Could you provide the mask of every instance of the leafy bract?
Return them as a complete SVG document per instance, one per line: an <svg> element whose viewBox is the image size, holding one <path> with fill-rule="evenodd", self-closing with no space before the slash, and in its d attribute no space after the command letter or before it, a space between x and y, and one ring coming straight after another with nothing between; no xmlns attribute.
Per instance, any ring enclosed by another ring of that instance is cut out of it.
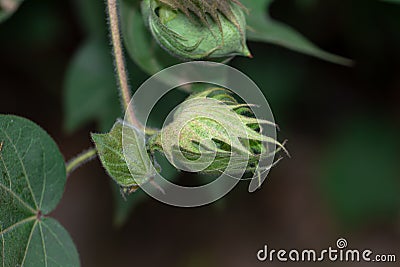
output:
<svg viewBox="0 0 400 267"><path fill-rule="evenodd" d="M53 219L46 217L56 206L60 200L64 189L66 178L65 166L62 155L54 142L47 133L34 123L20 117L8 115L0 115L0 245L0 265L5 266L79 266L79 258L75 247L68 233L58 222Z"/></svg>
<svg viewBox="0 0 400 267"><path fill-rule="evenodd" d="M265 143L270 143L284 149L278 141L271 137L264 135L255 129L265 125L275 126L272 122L245 115L251 111L248 104L239 104L227 90L220 88L211 88L205 91L194 94L181 104L174 114L173 121L163 128L159 134L150 143L152 149L161 151L179 168L184 167L196 172L219 173L226 171L229 162L234 163L229 169L234 173L240 173L242 169L253 172L256 168L260 159L274 155L276 151L269 151Z"/></svg>
<svg viewBox="0 0 400 267"><path fill-rule="evenodd" d="M167 67L171 66L179 62L179 60L171 56L160 47L156 42L149 31L145 26L143 18L140 12L140 6L138 1L120 0L121 25L124 42L127 50L130 56L135 62L140 67L148 74L152 75Z"/></svg>
<svg viewBox="0 0 400 267"><path fill-rule="evenodd" d="M121 188L130 192L134 191L139 185L146 182L155 175L155 170L150 159L147 155L147 151L145 145L145 136L141 131L121 121L117 121L109 133L105 134L92 134L92 138L96 146L101 162L108 173Z"/></svg>
<svg viewBox="0 0 400 267"><path fill-rule="evenodd" d="M184 60L198 60L203 59L207 60L214 59L224 60L236 55L251 56L246 44L245 32L246 24L246 20L243 8L237 4L225 0L215 1L190 1L186 0L178 1L172 1L144 0L142 3L142 12L144 15L145 23L150 30L156 41L169 53ZM208 14L212 18L208 20ZM196 22L198 20L203 23Z"/></svg>

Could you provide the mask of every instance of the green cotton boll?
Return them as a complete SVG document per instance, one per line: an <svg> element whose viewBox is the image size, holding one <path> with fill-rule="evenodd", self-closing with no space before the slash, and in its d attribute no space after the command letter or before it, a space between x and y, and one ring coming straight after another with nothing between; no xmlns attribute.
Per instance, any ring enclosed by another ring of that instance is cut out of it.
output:
<svg viewBox="0 0 400 267"><path fill-rule="evenodd" d="M178 107L174 114L172 122L166 126L155 136L149 141L150 149L161 151L178 168L183 167L191 171L212 174L217 174L225 171L231 160L230 173L235 174L244 169L248 172L254 172L261 158L271 157L281 149L286 150L278 141L268 136L263 135L259 130L262 125L276 125L271 122L253 117L249 104L239 104L228 90L221 88L212 88L205 91L192 95ZM269 151L265 143L273 143L279 148L275 151Z"/></svg>
<svg viewBox="0 0 400 267"><path fill-rule="evenodd" d="M203 6L203 1L193 1L181 2L192 5L192 9L188 8L176 7L166 4L169 0L144 0L142 3L142 11L145 21L153 36L162 47L171 54L185 60L218 59L223 59L238 55L251 57L251 54L246 44L246 20L243 7L234 1L223 0L228 9L217 10L218 3L214 9L208 10ZM198 5L198 14L190 11Z"/></svg>

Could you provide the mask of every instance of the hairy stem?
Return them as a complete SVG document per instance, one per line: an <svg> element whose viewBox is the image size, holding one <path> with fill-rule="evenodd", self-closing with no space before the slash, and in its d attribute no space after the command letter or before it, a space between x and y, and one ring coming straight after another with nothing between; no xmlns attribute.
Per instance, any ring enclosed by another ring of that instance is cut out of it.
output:
<svg viewBox="0 0 400 267"><path fill-rule="evenodd" d="M71 160L67 163L66 164L66 168L67 176L68 176L76 169L82 165L95 158L97 154L96 155L97 152L95 148L91 148L83 152Z"/></svg>
<svg viewBox="0 0 400 267"><path fill-rule="evenodd" d="M139 122L136 117L132 106L130 106L131 93L128 81L127 72L125 64L124 57L121 40L119 16L118 15L118 9L117 0L107 0L107 4L109 17L109 23L111 35L111 39L114 53L114 57L117 77L121 98L122 105L124 109L127 113L127 120L133 125L141 129L143 128Z"/></svg>

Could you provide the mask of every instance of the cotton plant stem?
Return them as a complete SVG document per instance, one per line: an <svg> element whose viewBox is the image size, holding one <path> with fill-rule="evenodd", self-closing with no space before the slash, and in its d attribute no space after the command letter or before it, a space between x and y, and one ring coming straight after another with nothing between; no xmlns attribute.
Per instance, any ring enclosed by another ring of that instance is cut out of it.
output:
<svg viewBox="0 0 400 267"><path fill-rule="evenodd" d="M118 13L118 9L117 0L107 0L107 5L112 46L113 47L114 57L116 72L116 76L118 83L123 110L126 114L126 120L131 124L139 129L146 130L152 133L152 129L146 129L140 124L135 115L133 107L130 105L131 97L131 92L128 81L128 77L125 63L121 40L120 23ZM96 148L91 148L66 163L67 176L73 172L77 168L96 157L97 153Z"/></svg>
<svg viewBox="0 0 400 267"><path fill-rule="evenodd" d="M95 148L91 148L83 152L77 156L66 163L66 168L67 176L68 176L76 169L87 162L95 158L97 154L97 150Z"/></svg>
<svg viewBox="0 0 400 267"><path fill-rule="evenodd" d="M125 64L124 57L121 40L120 25L118 13L118 9L117 0L107 0L107 5L109 17L109 22L111 37L112 44L114 53L114 57L116 70L116 74L118 82L121 98L122 105L127 115L127 121L141 130L143 127L136 118L133 107L130 104L131 96L131 92L128 81L127 72Z"/></svg>

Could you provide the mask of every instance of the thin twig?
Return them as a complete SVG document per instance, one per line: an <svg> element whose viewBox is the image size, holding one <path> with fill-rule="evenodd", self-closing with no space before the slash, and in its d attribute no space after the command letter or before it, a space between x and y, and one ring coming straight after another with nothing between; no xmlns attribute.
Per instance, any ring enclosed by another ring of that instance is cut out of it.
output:
<svg viewBox="0 0 400 267"><path fill-rule="evenodd" d="M118 13L118 9L117 0L107 0L107 4L109 17L109 24L110 28L112 45L113 47L116 72L121 98L122 105L124 109L127 113L127 119L132 125L137 127L140 129L144 128L139 122L136 117L132 106L130 106L131 92L128 81L127 72L125 64L123 51L122 47L120 29L120 25Z"/></svg>
<svg viewBox="0 0 400 267"><path fill-rule="evenodd" d="M67 176L68 176L75 170L82 165L95 158L97 154L96 155L97 152L95 148L90 148L69 161L70 162L66 163L66 168Z"/></svg>

